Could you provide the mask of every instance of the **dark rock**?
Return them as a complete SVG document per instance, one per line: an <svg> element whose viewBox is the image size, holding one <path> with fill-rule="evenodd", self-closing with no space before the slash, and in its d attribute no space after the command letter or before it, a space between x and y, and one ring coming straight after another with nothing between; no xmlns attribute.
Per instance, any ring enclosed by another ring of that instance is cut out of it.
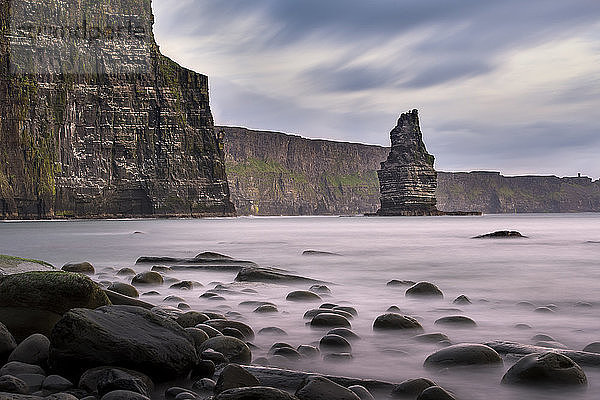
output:
<svg viewBox="0 0 600 400"><path fill-rule="evenodd" d="M45 374L21 374L17 377L24 382L27 388L27 393L32 393L41 390L42 385L45 378Z"/></svg>
<svg viewBox="0 0 600 400"><path fill-rule="evenodd" d="M600 342L593 342L584 347L583 351L586 352L596 353L600 353Z"/></svg>
<svg viewBox="0 0 600 400"><path fill-rule="evenodd" d="M487 346L479 344L458 344L441 349L427 357L423 366L430 368L443 368L459 366L483 366L487 365L498 366L502 366L503 362L499 354L493 349Z"/></svg>
<svg viewBox="0 0 600 400"><path fill-rule="evenodd" d="M5 364L0 370L0 376L5 375L11 375L16 376L24 374L45 374L44 370L40 366L36 365L28 364L16 361Z"/></svg>
<svg viewBox="0 0 600 400"><path fill-rule="evenodd" d="M442 298L443 294L441 290L435 285L429 282L419 282L413 286L408 289L405 294L406 296L423 297L438 297Z"/></svg>
<svg viewBox="0 0 600 400"><path fill-rule="evenodd" d="M565 345L559 342L555 341L539 341L535 343L535 346L550 348L559 349L567 349L569 348Z"/></svg>
<svg viewBox="0 0 600 400"><path fill-rule="evenodd" d="M202 360L212 361L214 364L218 365L230 363L228 359L223 353L216 351L212 349L207 349L202 351L201 350L200 356Z"/></svg>
<svg viewBox="0 0 600 400"><path fill-rule="evenodd" d="M320 352L316 347L308 345L299 345L297 349L298 353L300 353L303 357L310 358L314 358L319 356Z"/></svg>
<svg viewBox="0 0 600 400"><path fill-rule="evenodd" d="M354 385L347 388L352 391L362 400L375 400L374 396L364 387L360 385Z"/></svg>
<svg viewBox="0 0 600 400"><path fill-rule="evenodd" d="M337 306L332 309L334 311L339 311L348 313L354 317L358 317L358 312L354 307L346 306Z"/></svg>
<svg viewBox="0 0 600 400"><path fill-rule="evenodd" d="M386 283L387 286L412 286L416 284L416 282L409 280L400 280L394 279Z"/></svg>
<svg viewBox="0 0 600 400"><path fill-rule="evenodd" d="M459 295L453 302L454 304L463 305L467 305L472 303L470 299L465 295Z"/></svg>
<svg viewBox="0 0 600 400"><path fill-rule="evenodd" d="M188 290L192 290L199 287L203 287L202 286L199 282L191 281L181 281L170 286L170 289Z"/></svg>
<svg viewBox="0 0 600 400"><path fill-rule="evenodd" d="M464 316L448 316L437 319L434 323L435 325L439 325L455 327L475 327L478 325L472 319Z"/></svg>
<svg viewBox="0 0 600 400"><path fill-rule="evenodd" d="M255 336L253 329L248 325L244 323L237 321L231 321L224 319L211 319L202 323L209 326L210 326L222 332L224 328L234 328L240 331L247 340L253 340Z"/></svg>
<svg viewBox="0 0 600 400"><path fill-rule="evenodd" d="M214 392L214 387L215 389L216 383L211 379L207 378L203 378L193 383L192 388L194 391L201 392Z"/></svg>
<svg viewBox="0 0 600 400"><path fill-rule="evenodd" d="M454 396L442 388L438 386L433 386L425 389L417 398L417 400L456 400Z"/></svg>
<svg viewBox="0 0 600 400"><path fill-rule="evenodd" d="M324 294L326 295L331 293L331 290L325 285L314 285L309 288L310 292L311 291L318 294Z"/></svg>
<svg viewBox="0 0 600 400"><path fill-rule="evenodd" d="M341 256L341 254L330 252L324 251L310 250L306 250L301 254L304 256Z"/></svg>
<svg viewBox="0 0 600 400"><path fill-rule="evenodd" d="M306 311L304 315L303 316L304 319L311 319L320 314L336 314L342 316L347 319L350 320L354 318L353 315L345 311L337 310L334 309L336 308L330 309L326 309L321 308L317 309L313 309Z"/></svg>
<svg viewBox="0 0 600 400"><path fill-rule="evenodd" d="M286 301L303 302L315 302L320 301L322 300L320 296L315 293L308 291L296 291L289 293L286 297Z"/></svg>
<svg viewBox="0 0 600 400"><path fill-rule="evenodd" d="M170 400L177 399L179 395L186 394L193 394L195 399L195 395L187 389L180 387L170 387L172 388L168 388L165 392L165 399Z"/></svg>
<svg viewBox="0 0 600 400"><path fill-rule="evenodd" d="M140 300L136 298L131 297L106 289L108 290L103 290L113 305L125 305L141 307L150 310L155 307L154 305Z"/></svg>
<svg viewBox="0 0 600 400"><path fill-rule="evenodd" d="M35 333L40 333L48 336L56 322L60 319L62 314L72 308L94 308L110 304L109 300L98 284L94 283L91 279L84 275L59 271L31 272L6 276L0 281L0 320L8 329L18 342Z"/></svg>
<svg viewBox="0 0 600 400"><path fill-rule="evenodd" d="M135 276L136 274L135 270L131 269L133 268L124 267L126 268L122 268L117 272L117 276Z"/></svg>
<svg viewBox="0 0 600 400"><path fill-rule="evenodd" d="M360 398L352 391L326 378L317 376L307 378L296 392L295 395L299 400L360 400Z"/></svg>
<svg viewBox="0 0 600 400"><path fill-rule="evenodd" d="M144 296L158 296L161 294L157 291L147 291L149 292L145 292L141 295Z"/></svg>
<svg viewBox="0 0 600 400"><path fill-rule="evenodd" d="M280 347L275 349L270 353L274 356L280 356L285 358L289 360L293 360L296 361L301 359L301 354L296 350L290 347Z"/></svg>
<svg viewBox="0 0 600 400"><path fill-rule="evenodd" d="M79 381L79 388L89 393L97 394L101 396L111 391L120 389L132 391L146 395L153 391L154 385L151 379L143 373L123 368L111 367L96 367L88 370L84 372Z"/></svg>
<svg viewBox="0 0 600 400"><path fill-rule="evenodd" d="M194 311L188 311L178 316L175 321L181 326L185 328L198 326L198 324L202 324L209 320L209 318L206 314Z"/></svg>
<svg viewBox="0 0 600 400"><path fill-rule="evenodd" d="M147 271L138 274L133 277L132 281L132 285L138 286L153 285L163 285L164 281L163 277L159 273L152 271Z"/></svg>
<svg viewBox="0 0 600 400"><path fill-rule="evenodd" d="M0 323L0 365L4 364L8 357L17 346L15 339L12 335L8 330L4 324Z"/></svg>
<svg viewBox="0 0 600 400"><path fill-rule="evenodd" d="M193 327L189 327L184 330L190 335L193 340L194 345L197 351L199 349L202 344L203 343L210 338L208 336L203 330Z"/></svg>
<svg viewBox="0 0 600 400"><path fill-rule="evenodd" d="M41 334L33 334L21 342L9 356L8 361L16 361L28 364L38 365L43 367L47 366L50 343L47 337Z"/></svg>
<svg viewBox="0 0 600 400"><path fill-rule="evenodd" d="M137 298L139 297L139 293L135 287L131 285L125 283L119 282L115 282L110 285L107 289L114 292L121 294L128 297Z"/></svg>
<svg viewBox="0 0 600 400"><path fill-rule="evenodd" d="M323 313L315 316L311 321L310 326L316 328L331 328L342 327L351 328L351 325L347 318L337 314L329 313Z"/></svg>
<svg viewBox="0 0 600 400"><path fill-rule="evenodd" d="M499 238L526 238L528 237L524 236L519 232L515 231L510 231L506 230L504 231L498 231L491 233L475 236L474 239L487 239L492 238L490 239Z"/></svg>
<svg viewBox="0 0 600 400"><path fill-rule="evenodd" d="M287 336L287 332L284 330L280 328L276 327L266 327L259 330L259 335L270 335Z"/></svg>
<svg viewBox="0 0 600 400"><path fill-rule="evenodd" d="M343 337L338 335L332 334L328 334L321 338L319 344L319 349L323 352L329 351L340 352L346 352L350 353L352 349L350 343Z"/></svg>
<svg viewBox="0 0 600 400"><path fill-rule="evenodd" d="M414 339L420 342L427 343L438 343L444 341L449 341L449 340L448 336L442 333L427 333L425 334L421 334L413 337L413 340Z"/></svg>
<svg viewBox="0 0 600 400"><path fill-rule="evenodd" d="M390 133L391 141L391 149L387 159L382 163L378 174L380 185L381 207L376 214L383 216L416 215L436 215L441 214L436 208L436 198L437 174L434 168L434 157L428 153L422 139L422 135L417 109L401 115L396 126Z"/></svg>
<svg viewBox="0 0 600 400"><path fill-rule="evenodd" d="M42 384L42 389L45 391L54 393L55 392L59 392L64 391L70 389L74 387L73 383L67 379L61 376L57 375L50 375L45 378Z"/></svg>
<svg viewBox="0 0 600 400"><path fill-rule="evenodd" d="M224 327L221 332L224 336L228 336L237 338L243 341L246 340L246 339L243 333L239 330L235 328L229 327Z"/></svg>
<svg viewBox="0 0 600 400"><path fill-rule="evenodd" d="M257 386L257 387L233 389L228 390L221 393L215 397L215 400L298 400L297 398L284 391L269 387Z"/></svg>
<svg viewBox="0 0 600 400"><path fill-rule="evenodd" d="M6 392L16 394L27 394L28 390L26 383L22 380L14 376L10 375L4 375L0 377L0 392Z"/></svg>
<svg viewBox="0 0 600 400"><path fill-rule="evenodd" d="M531 340L536 341L554 341L556 340L552 337L548 335L544 334L535 334L531 339Z"/></svg>
<svg viewBox="0 0 600 400"><path fill-rule="evenodd" d="M248 267L244 267L239 272L235 278L235 282L263 282L267 283L271 282L290 283L319 283L319 281L312 279L264 268Z"/></svg>
<svg viewBox="0 0 600 400"><path fill-rule="evenodd" d="M226 390L238 388L260 386L260 382L250 373L240 366L235 364L229 364L221 371L214 390L215 394L218 394Z"/></svg>
<svg viewBox="0 0 600 400"><path fill-rule="evenodd" d="M210 326L203 324L199 324L194 327L200 329L206 333L209 337L210 338L220 336L222 336L222 333L216 329Z"/></svg>
<svg viewBox="0 0 600 400"><path fill-rule="evenodd" d="M199 360L192 370L191 377L193 379L213 378L215 371L215 363L210 360Z"/></svg>
<svg viewBox="0 0 600 400"><path fill-rule="evenodd" d="M95 270L91 263L87 262L80 262L78 263L68 263L64 265L61 269L66 272L81 273L91 275L95 274Z"/></svg>
<svg viewBox="0 0 600 400"><path fill-rule="evenodd" d="M151 400L146 396L142 395L138 393L125 390L115 390L102 396L100 400Z"/></svg>
<svg viewBox="0 0 600 400"><path fill-rule="evenodd" d="M338 335L344 338L349 341L360 340L360 336L355 333L349 329L347 328L334 328L327 332L328 335Z"/></svg>
<svg viewBox="0 0 600 400"><path fill-rule="evenodd" d="M339 305L332 303L324 303L319 306L319 309L323 309L332 310Z"/></svg>
<svg viewBox="0 0 600 400"><path fill-rule="evenodd" d="M587 386L587 379L585 374L581 367L569 358L561 354L553 352L548 352L541 354L533 354L525 356L509 369L502 379L502 383L507 384L538 385L541 387L556 386Z"/></svg>
<svg viewBox="0 0 600 400"><path fill-rule="evenodd" d="M129 306L109 306L94 310L76 309L65 314L52 331L49 363L54 370L66 372L66 376L76 375L87 369L98 366L109 365L128 368L146 373L157 380L168 380L187 374L195 364L197 357L190 335L175 322L142 308Z"/></svg>
<svg viewBox="0 0 600 400"><path fill-rule="evenodd" d="M277 313L278 311L277 307L273 305L261 305L254 310L255 313Z"/></svg>
<svg viewBox="0 0 600 400"><path fill-rule="evenodd" d="M151 271L158 272L168 272L172 271L172 268L164 265L154 265L156 266L152 266Z"/></svg>
<svg viewBox="0 0 600 400"><path fill-rule="evenodd" d="M78 400L78 397L70 393L66 393L62 392L64 393L56 393L49 395L44 398L44 400ZM79 395L83 395L85 394L81 394Z"/></svg>
<svg viewBox="0 0 600 400"><path fill-rule="evenodd" d="M272 345L269 351L269 354L272 355L276 349L283 348L288 348L293 349L295 348L291 345L287 343L281 342L277 342Z"/></svg>
<svg viewBox="0 0 600 400"><path fill-rule="evenodd" d="M178 303L186 301L181 297L172 295L168 296L163 299L163 302L170 303Z"/></svg>
<svg viewBox="0 0 600 400"><path fill-rule="evenodd" d="M252 358L252 354L247 344L237 338L225 336L220 336L216 337L210 338L203 343L200 348L200 352L210 349L214 350L223 354L230 362L242 364L249 364Z"/></svg>
<svg viewBox="0 0 600 400"><path fill-rule="evenodd" d="M333 353L327 353L323 356L323 360L327 362L340 363L345 362L352 361L353 357L351 353L343 352L335 352Z"/></svg>
<svg viewBox="0 0 600 400"><path fill-rule="evenodd" d="M377 331L385 331L408 330L421 330L423 329L420 323L415 319L409 316L404 316L399 314L389 313L377 317L373 324L373 329Z"/></svg>
<svg viewBox="0 0 600 400"><path fill-rule="evenodd" d="M391 393L391 397L396 398L403 398L414 399L421 394L424 390L428 388L436 385L434 382L426 378L418 378L406 380L397 385L394 386Z"/></svg>
<svg viewBox="0 0 600 400"><path fill-rule="evenodd" d="M395 313L399 314L401 313L401 309L398 307L394 305L395 306L390 306L386 311L386 312L391 313Z"/></svg>

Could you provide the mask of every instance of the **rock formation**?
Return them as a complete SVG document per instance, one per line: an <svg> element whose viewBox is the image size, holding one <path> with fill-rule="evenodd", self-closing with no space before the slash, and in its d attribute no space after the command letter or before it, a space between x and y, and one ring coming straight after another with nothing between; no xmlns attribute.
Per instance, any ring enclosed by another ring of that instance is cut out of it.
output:
<svg viewBox="0 0 600 400"><path fill-rule="evenodd" d="M209 102L207 77L181 67L160 53L152 32L153 18L150 0L124 0L105 2L86 0L0 0L0 218L91 217L170 215L200 216L211 215L232 215L234 211L226 179L222 141L215 133Z"/></svg>
<svg viewBox="0 0 600 400"><path fill-rule="evenodd" d="M436 198L437 174L434 168L434 157L428 153L423 142L417 109L401 115L396 126L390 133L392 146L387 160L382 163L378 175L380 184L381 206L376 215L384 216L397 216L436 215L440 214L436 207Z"/></svg>

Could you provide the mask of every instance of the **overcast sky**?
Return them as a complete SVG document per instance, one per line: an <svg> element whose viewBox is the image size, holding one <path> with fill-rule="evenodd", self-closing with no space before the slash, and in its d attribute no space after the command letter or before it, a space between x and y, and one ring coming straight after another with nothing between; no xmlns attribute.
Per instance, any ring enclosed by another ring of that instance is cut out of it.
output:
<svg viewBox="0 0 600 400"><path fill-rule="evenodd" d="M212 110L217 124L296 133L308 137L389 145L389 132L395 125L399 114L413 108L419 108L426 146L436 157L437 170L498 170L508 174L543 174L600 176L600 0L154 0L155 33L162 52L187 67L210 76Z"/></svg>

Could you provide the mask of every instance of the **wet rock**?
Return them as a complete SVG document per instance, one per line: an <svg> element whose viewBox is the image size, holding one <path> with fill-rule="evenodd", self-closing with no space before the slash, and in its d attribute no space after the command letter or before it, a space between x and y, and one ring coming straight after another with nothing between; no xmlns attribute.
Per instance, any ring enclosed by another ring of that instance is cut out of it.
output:
<svg viewBox="0 0 600 400"><path fill-rule="evenodd" d="M202 285L198 282L186 280L187 281L182 281L174 284L170 286L170 289L187 290L192 290L196 288L202 287Z"/></svg>
<svg viewBox="0 0 600 400"><path fill-rule="evenodd" d="M352 361L353 357L351 353L343 352L337 352L333 353L328 353L323 356L323 360L327 362L338 363Z"/></svg>
<svg viewBox="0 0 600 400"><path fill-rule="evenodd" d="M438 343L444 341L449 341L449 340L448 336L442 333L428 333L424 334L421 334L413 337L415 340L420 342L427 343Z"/></svg>
<svg viewBox="0 0 600 400"><path fill-rule="evenodd" d="M363 386L359 385L353 385L348 387L348 389L352 391L362 400L375 400L375 399L371 393Z"/></svg>
<svg viewBox="0 0 600 400"><path fill-rule="evenodd" d="M66 272L81 273L89 275L94 275L95 271L94 267L88 262L80 262L78 263L68 263L64 265L61 269Z"/></svg>
<svg viewBox="0 0 600 400"><path fill-rule="evenodd" d="M223 314L215 312L207 311L202 312L212 320L219 320L226 319L226 316Z"/></svg>
<svg viewBox="0 0 600 400"><path fill-rule="evenodd" d="M473 237L475 239L485 239L506 238L526 238L528 237L522 235L520 232L516 231L502 230L504 231L498 231L481 235Z"/></svg>
<svg viewBox="0 0 600 400"><path fill-rule="evenodd" d="M559 342L555 341L539 341L535 343L535 346L550 348L559 349L567 349L569 348L565 345Z"/></svg>
<svg viewBox="0 0 600 400"><path fill-rule="evenodd" d="M138 286L157 285L155 286L161 285L165 282L163 278L159 273L152 271L148 271L137 274L133 277L132 281L132 285Z"/></svg>
<svg viewBox="0 0 600 400"><path fill-rule="evenodd" d="M79 388L89 393L94 393L101 397L105 394L114 390L127 390L146 395L152 391L154 387L152 380L146 375L139 372L122 368L110 367L96 367L88 370L84 372L79 381Z"/></svg>
<svg viewBox="0 0 600 400"><path fill-rule="evenodd" d="M227 357L220 352L218 352L212 349L208 349L201 351L200 355L201 359L209 361L211 361L216 365L226 364L230 362L229 361Z"/></svg>
<svg viewBox="0 0 600 400"><path fill-rule="evenodd" d="M349 353L353 350L350 344L346 339L341 336L333 334L328 334L321 338L319 344L319 348L321 352L333 351L336 352L345 352Z"/></svg>
<svg viewBox="0 0 600 400"><path fill-rule="evenodd" d="M539 313L551 314L555 312L555 311L550 308L546 307L538 307L534 309L534 312Z"/></svg>
<svg viewBox="0 0 600 400"><path fill-rule="evenodd" d="M434 382L426 378L418 378L406 380L397 385L394 386L391 393L391 398L399 398L414 399L421 394L424 390L428 388L436 385Z"/></svg>
<svg viewBox="0 0 600 400"><path fill-rule="evenodd" d="M569 358L561 354L553 352L549 352L541 354L533 354L525 356L509 369L501 380L503 384L540 385L540 387L555 386L587 386L587 378L582 368Z"/></svg>
<svg viewBox="0 0 600 400"><path fill-rule="evenodd" d="M264 268L248 267L243 267L235 278L235 282L263 282L267 283L271 282L290 283L320 283L319 281L304 277L288 274L282 272Z"/></svg>
<svg viewBox="0 0 600 400"><path fill-rule="evenodd" d="M324 313L335 314L340 315L349 320L353 319L354 317L349 313L345 311L338 310L332 309L325 309L319 308L321 309L313 309L306 311L303 317L305 319L311 319L320 314L326 314Z"/></svg>
<svg viewBox="0 0 600 400"><path fill-rule="evenodd" d="M277 307L273 305L261 305L254 310L255 313L277 313L278 311Z"/></svg>
<svg viewBox="0 0 600 400"><path fill-rule="evenodd" d="M332 303L324 303L319 306L319 309L323 309L332 310L339 305Z"/></svg>
<svg viewBox="0 0 600 400"><path fill-rule="evenodd" d="M448 316L437 319L434 323L435 325L439 325L455 327L456 328L460 327L461 328L475 327L478 325L472 319L464 316Z"/></svg>
<svg viewBox="0 0 600 400"><path fill-rule="evenodd" d="M220 336L222 336L222 333L216 329L210 326L203 324L199 324L194 327L200 329L206 333L209 337L210 338Z"/></svg>
<svg viewBox="0 0 600 400"><path fill-rule="evenodd" d="M600 353L600 342L593 342L584 347L583 351L586 352L596 353Z"/></svg>
<svg viewBox="0 0 600 400"><path fill-rule="evenodd" d="M556 340L552 337L548 335L544 334L535 334L531 339L531 340L536 341L554 341Z"/></svg>
<svg viewBox="0 0 600 400"><path fill-rule="evenodd" d="M33 334L20 343L9 356L8 361L16 361L28 364L38 365L43 367L47 365L50 343L47 337L41 334Z"/></svg>
<svg viewBox="0 0 600 400"><path fill-rule="evenodd" d="M331 328L342 327L351 328L351 325L347 318L337 314L329 313L324 313L315 316L311 321L310 326L316 328Z"/></svg>
<svg viewBox="0 0 600 400"><path fill-rule="evenodd" d="M78 400L78 397L70 393L56 393L48 396L43 399L45 400Z"/></svg>
<svg viewBox="0 0 600 400"><path fill-rule="evenodd" d="M108 290L103 290L113 305L127 305L141 307L150 310L155 307L154 305L140 300L136 298L131 297L106 289Z"/></svg>
<svg viewBox="0 0 600 400"><path fill-rule="evenodd" d="M163 300L163 302L170 303L179 303L185 301L182 297L171 295L166 297Z"/></svg>
<svg viewBox="0 0 600 400"><path fill-rule="evenodd" d="M192 388L194 391L201 392L214 392L214 389L216 385L216 382L211 379L207 378L203 378L193 383Z"/></svg>
<svg viewBox="0 0 600 400"><path fill-rule="evenodd" d="M102 396L100 400L151 400L146 396L142 395L138 393L124 390L116 390Z"/></svg>
<svg viewBox="0 0 600 400"><path fill-rule="evenodd" d="M517 329L524 330L532 329L531 325L522 323L518 323L513 326Z"/></svg>
<svg viewBox="0 0 600 400"><path fill-rule="evenodd" d="M226 327L222 329L222 331L223 335L237 338L241 340L245 340L246 339L243 333L239 330L235 328L230 327Z"/></svg>
<svg viewBox="0 0 600 400"><path fill-rule="evenodd" d="M161 294L157 291L147 291L149 292L145 292L141 295L144 296L158 296Z"/></svg>
<svg viewBox="0 0 600 400"><path fill-rule="evenodd" d="M42 384L42 390L53 393L58 392L64 391L70 389L74 387L73 383L67 379L61 376L57 375L48 375L44 380Z"/></svg>
<svg viewBox="0 0 600 400"><path fill-rule="evenodd" d="M443 294L441 290L435 285L429 282L420 282L407 289L405 295L408 297L434 297L443 298Z"/></svg>
<svg viewBox="0 0 600 400"><path fill-rule="evenodd" d="M13 336L8 330L5 325L0 322L0 365L4 364L8 357L17 346L17 344Z"/></svg>
<svg viewBox="0 0 600 400"><path fill-rule="evenodd" d="M5 375L11 375L16 376L24 374L45 374L44 370L40 366L36 365L28 364L16 361L12 361L4 365L0 370L0 376Z"/></svg>
<svg viewBox="0 0 600 400"><path fill-rule="evenodd" d="M442 388L438 386L433 386L425 389L417 398L417 400L456 400L454 396Z"/></svg>
<svg viewBox="0 0 600 400"><path fill-rule="evenodd" d="M334 328L327 332L328 335L338 335L344 338L349 341L361 340L360 336L355 333L349 329L347 328Z"/></svg>
<svg viewBox="0 0 600 400"><path fill-rule="evenodd" d="M337 306L332 309L334 311L341 312L345 312L349 314L354 317L356 317L358 316L358 312L354 307L346 306Z"/></svg>
<svg viewBox="0 0 600 400"><path fill-rule="evenodd" d="M297 398L284 391L270 387L258 386L258 387L234 389L226 390L215 397L215 400L298 400Z"/></svg>
<svg viewBox="0 0 600 400"><path fill-rule="evenodd" d="M499 354L494 350L487 346L479 344L457 344L437 351L426 358L424 366L428 368L443 368L459 366L483 366L487 365L496 366L502 366L503 362Z"/></svg>
<svg viewBox="0 0 600 400"><path fill-rule="evenodd" d="M0 392L12 393L15 394L24 394L28 393L28 389L26 383L22 380L14 376L10 375L4 375L0 377ZM0 393L0 398L2 398L1 395Z"/></svg>
<svg viewBox="0 0 600 400"><path fill-rule="evenodd" d="M152 266L151 271L162 273L160 272L168 272L172 271L172 268L164 265L154 265L156 266Z"/></svg>
<svg viewBox="0 0 600 400"><path fill-rule="evenodd" d="M304 256L341 256L341 254L331 252L314 250L306 250L301 254Z"/></svg>
<svg viewBox="0 0 600 400"><path fill-rule="evenodd" d="M205 322L209 320L209 318L206 314L195 311L188 311L178 316L175 321L181 326L185 328L194 327Z"/></svg>
<svg viewBox="0 0 600 400"><path fill-rule="evenodd" d="M77 309L69 311L55 326L50 337L50 366L56 370L65 372L67 376L75 375L89 368L106 365L110 365L132 369L145 373L157 380L168 380L187 374L196 362L197 356L190 336L184 329L172 320L160 316L153 312L138 307L126 306L107 306L95 310Z"/></svg>
<svg viewBox="0 0 600 400"><path fill-rule="evenodd" d="M117 276L135 276L136 274L135 270L131 269L133 268L124 267L126 268L122 268L117 272Z"/></svg>
<svg viewBox="0 0 600 400"><path fill-rule="evenodd" d="M240 331L247 340L253 340L255 336L253 329L248 325L244 323L237 321L231 321L224 319L211 319L204 322L203 324L210 326L222 332L224 328L234 328Z"/></svg>
<svg viewBox="0 0 600 400"><path fill-rule="evenodd" d="M309 288L310 292L311 291L318 294L331 294L331 290L325 285L314 285Z"/></svg>
<svg viewBox="0 0 600 400"><path fill-rule="evenodd" d="M286 296L286 300L288 301L301 302L315 302L320 301L322 300L320 296L315 293L309 291L305 291L301 290L302 291L294 291L290 293Z"/></svg>
<svg viewBox="0 0 600 400"><path fill-rule="evenodd" d="M120 282L116 282L109 285L107 289L114 292L130 297L134 298L138 298L139 297L139 293L135 287L131 285L124 283Z"/></svg>
<svg viewBox="0 0 600 400"><path fill-rule="evenodd" d="M374 321L373 326L374 331L387 331L410 330L421 330L423 329L420 323L413 317L400 315L400 314L389 313L380 316Z"/></svg>
<svg viewBox="0 0 600 400"><path fill-rule="evenodd" d="M360 398L352 391L326 378L317 376L307 378L296 392L295 395L299 400L360 400Z"/></svg>
<svg viewBox="0 0 600 400"><path fill-rule="evenodd" d="M320 352L316 347L308 345L299 345L297 349L298 353L300 353L303 357L308 358L315 358L319 356Z"/></svg>
<svg viewBox="0 0 600 400"><path fill-rule="evenodd" d="M183 311L186 311L191 309L191 305L190 307L187 303L179 303L177 306L177 308Z"/></svg>
<svg viewBox="0 0 600 400"><path fill-rule="evenodd" d="M280 356L286 358L287 360L291 360L296 361L302 359L301 355L298 351L293 348L289 347L278 347L280 348L273 349L272 354L274 356Z"/></svg>
<svg viewBox="0 0 600 400"><path fill-rule="evenodd" d="M85 275L60 271L50 271L48 272L30 272L5 276L0 282L0 319L18 342L35 333L40 333L48 336L56 322L60 319L62 314L74 307L93 308L111 304L101 287Z"/></svg>
<svg viewBox="0 0 600 400"><path fill-rule="evenodd" d="M465 305L472 304L471 300L465 295L459 295L453 302L454 304L463 305Z"/></svg>
<svg viewBox="0 0 600 400"><path fill-rule="evenodd" d="M248 301L243 301L239 303L239 306L244 307L254 308L259 307L265 305L276 306L276 305L270 302L260 301L246 300Z"/></svg>
<svg viewBox="0 0 600 400"><path fill-rule="evenodd" d="M259 330L259 335L270 335L283 336L287 336L287 331L286 333L283 329L276 327L266 327Z"/></svg>
<svg viewBox="0 0 600 400"><path fill-rule="evenodd" d="M260 382L250 373L240 366L235 364L229 364L221 371L214 390L215 394L218 394L226 390L238 388L260 386Z"/></svg>
<svg viewBox="0 0 600 400"><path fill-rule="evenodd" d="M45 374L21 374L16 376L25 383L28 393L31 393L39 391L45 378Z"/></svg>
<svg viewBox="0 0 600 400"><path fill-rule="evenodd" d="M394 305L395 306L390 306L386 311L386 312L391 313L395 313L399 314L401 313L401 309L398 307Z"/></svg>
<svg viewBox="0 0 600 400"><path fill-rule="evenodd" d="M292 349L295 348L291 345L287 343L283 342L277 342L272 345L269 351L270 356L271 355L274 354L274 351L280 348L288 348Z"/></svg>
<svg viewBox="0 0 600 400"><path fill-rule="evenodd" d="M192 338L195 347L197 351L203 343L210 338L208 336L203 330L193 327L189 327L184 329Z"/></svg>
<svg viewBox="0 0 600 400"><path fill-rule="evenodd" d="M200 350L202 352L209 349L212 349L223 354L230 362L242 364L247 364L251 362L252 356L251 352L247 344L237 338L224 336L219 336L217 337L210 338L201 345Z"/></svg>
<svg viewBox="0 0 600 400"><path fill-rule="evenodd" d="M199 360L192 370L191 377L193 379L213 378L215 371L215 363L210 360Z"/></svg>
<svg viewBox="0 0 600 400"><path fill-rule="evenodd" d="M394 279L386 283L387 286L395 287L402 286L412 286L416 284L416 282L408 280L400 280Z"/></svg>

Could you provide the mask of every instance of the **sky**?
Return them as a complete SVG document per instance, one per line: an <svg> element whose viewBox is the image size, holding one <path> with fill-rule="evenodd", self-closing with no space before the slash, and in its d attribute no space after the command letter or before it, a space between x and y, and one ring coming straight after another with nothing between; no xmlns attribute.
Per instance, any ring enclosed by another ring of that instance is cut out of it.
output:
<svg viewBox="0 0 600 400"><path fill-rule="evenodd" d="M600 0L183 0L154 0L155 35L162 52L182 65L209 76L212 109L216 124L292 133L309 137L389 146L389 133L402 112L418 108L427 149L436 156L436 169L446 171L495 170L508 175L525 174L583 175L600 178Z"/></svg>

